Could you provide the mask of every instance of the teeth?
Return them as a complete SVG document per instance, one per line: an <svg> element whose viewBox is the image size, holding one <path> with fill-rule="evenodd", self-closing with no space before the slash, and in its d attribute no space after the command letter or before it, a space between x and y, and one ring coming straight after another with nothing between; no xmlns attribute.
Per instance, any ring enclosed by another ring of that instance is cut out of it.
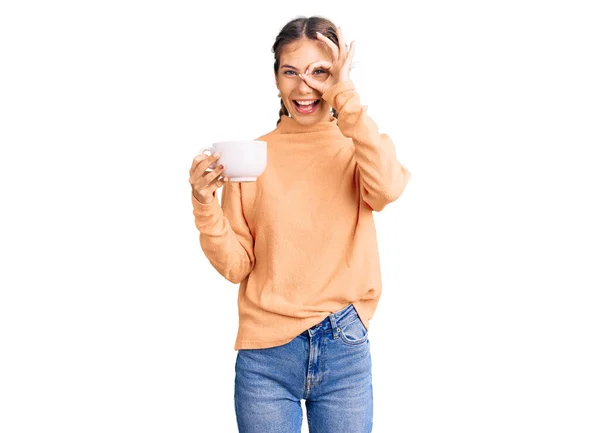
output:
<svg viewBox="0 0 600 433"><path fill-rule="evenodd" d="M311 105L317 101L318 100L314 100L312 101L296 101L299 105L303 105L308 106L306 105Z"/></svg>

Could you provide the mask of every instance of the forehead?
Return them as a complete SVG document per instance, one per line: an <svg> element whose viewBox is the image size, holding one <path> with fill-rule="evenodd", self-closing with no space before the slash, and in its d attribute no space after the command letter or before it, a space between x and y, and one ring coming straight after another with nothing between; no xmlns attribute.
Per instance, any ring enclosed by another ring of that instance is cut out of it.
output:
<svg viewBox="0 0 600 433"><path fill-rule="evenodd" d="M330 48L323 42L314 40L302 39L302 40L291 43L285 46L282 51L280 60L280 64L288 64L300 68L305 67L318 60L326 60L330 61L333 59Z"/></svg>

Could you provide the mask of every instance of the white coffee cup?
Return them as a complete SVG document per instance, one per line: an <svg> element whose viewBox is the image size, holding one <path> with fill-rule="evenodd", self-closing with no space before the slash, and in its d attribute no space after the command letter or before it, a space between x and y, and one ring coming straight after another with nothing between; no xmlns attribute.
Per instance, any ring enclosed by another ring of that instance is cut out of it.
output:
<svg viewBox="0 0 600 433"><path fill-rule="evenodd" d="M265 141L253 140L236 140L213 143L212 147L207 147L200 150L200 154L209 151L211 155L219 151L221 155L215 163L211 164L209 168L214 170L218 165L222 164L226 167L221 175L228 177L230 182L249 182L256 181L257 177L265 171L267 160L267 144Z"/></svg>

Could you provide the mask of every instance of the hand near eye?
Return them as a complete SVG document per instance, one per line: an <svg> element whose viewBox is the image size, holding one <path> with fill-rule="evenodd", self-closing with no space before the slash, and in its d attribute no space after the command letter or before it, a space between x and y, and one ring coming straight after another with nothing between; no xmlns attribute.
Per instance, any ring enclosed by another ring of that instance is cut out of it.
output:
<svg viewBox="0 0 600 433"><path fill-rule="evenodd" d="M316 61L309 66L305 74L298 75L311 87L317 90L322 94L328 89L339 82L345 81L349 79L349 74L350 66L355 50L355 41L351 42L349 51L347 50L340 27L336 31L340 48L337 47L335 43L317 31L317 38L327 44L332 51L333 59L333 63L323 60ZM329 77L323 82L317 80L312 77L313 69L322 68L329 70Z"/></svg>

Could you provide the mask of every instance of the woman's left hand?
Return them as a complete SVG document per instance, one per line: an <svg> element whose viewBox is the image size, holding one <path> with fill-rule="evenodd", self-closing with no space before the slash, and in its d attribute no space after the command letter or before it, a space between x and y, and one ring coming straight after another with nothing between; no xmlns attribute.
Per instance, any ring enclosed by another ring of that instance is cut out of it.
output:
<svg viewBox="0 0 600 433"><path fill-rule="evenodd" d="M324 60L320 60L313 63L308 67L305 74L298 75L311 87L317 90L322 94L331 87L339 82L345 81L349 79L349 75L350 65L354 54L355 46L355 41L351 42L349 50L348 51L340 28L338 27L336 31L340 48L332 41L322 34L317 32L317 38L327 44L332 51L333 63ZM328 70L329 75L325 81L319 81L312 77L313 70L317 68L323 68Z"/></svg>

